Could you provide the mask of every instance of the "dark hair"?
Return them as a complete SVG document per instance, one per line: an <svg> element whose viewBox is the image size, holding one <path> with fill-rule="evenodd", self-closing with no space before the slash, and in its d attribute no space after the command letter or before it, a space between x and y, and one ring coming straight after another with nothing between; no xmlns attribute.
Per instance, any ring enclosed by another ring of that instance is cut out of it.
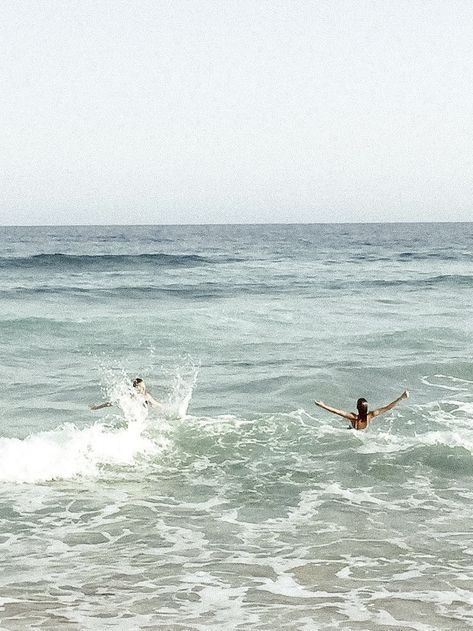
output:
<svg viewBox="0 0 473 631"><path fill-rule="evenodd" d="M359 416L360 421L365 421L367 420L368 408L368 404L367 400L363 398L359 398L357 401L357 408Z"/></svg>
<svg viewBox="0 0 473 631"><path fill-rule="evenodd" d="M139 384L143 382L143 379L138 377L134 379L132 383L133 387L137 387Z"/></svg>

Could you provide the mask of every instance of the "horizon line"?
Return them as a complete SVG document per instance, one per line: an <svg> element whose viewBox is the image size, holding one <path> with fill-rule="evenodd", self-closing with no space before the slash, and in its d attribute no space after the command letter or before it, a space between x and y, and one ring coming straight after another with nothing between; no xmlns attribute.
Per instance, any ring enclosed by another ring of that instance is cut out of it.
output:
<svg viewBox="0 0 473 631"><path fill-rule="evenodd" d="M222 227L227 226L288 226L311 225L399 225L409 224L411 225L434 224L468 224L473 223L473 221L461 220L445 221L439 220L433 221L352 221L326 222L267 222L241 223L235 222L223 223L219 222L187 223L113 223L79 223L63 224L59 223L43 224L0 224L0 228L34 228L55 227L59 228L76 227L189 227L193 226L197 227L216 226Z"/></svg>

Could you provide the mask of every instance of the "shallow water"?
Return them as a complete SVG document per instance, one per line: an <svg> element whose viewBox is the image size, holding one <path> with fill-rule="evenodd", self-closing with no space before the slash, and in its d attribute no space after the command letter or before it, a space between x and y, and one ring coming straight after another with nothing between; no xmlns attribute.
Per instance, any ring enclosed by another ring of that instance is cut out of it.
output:
<svg viewBox="0 0 473 631"><path fill-rule="evenodd" d="M5 629L267 629L372 631L383 628L456 630L473 627L473 476L472 262L473 224L388 225L0 228L0 337L2 392L0 415L0 628ZM314 397L351 410L358 395L377 405L393 400L407 386L412 396L363 432L346 431L347 422L314 407ZM131 394L129 380L140 374L164 407L147 412ZM87 404L112 399L115 406L92 413Z"/></svg>

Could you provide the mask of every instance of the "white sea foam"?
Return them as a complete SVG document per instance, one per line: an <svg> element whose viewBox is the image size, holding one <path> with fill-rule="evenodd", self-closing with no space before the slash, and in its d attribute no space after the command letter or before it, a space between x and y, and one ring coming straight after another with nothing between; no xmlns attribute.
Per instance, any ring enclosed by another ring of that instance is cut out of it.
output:
<svg viewBox="0 0 473 631"><path fill-rule="evenodd" d="M57 479L66 479L78 476L96 476L104 465L131 465L139 455L157 452L158 445L143 435L143 426L136 422L130 422L125 428L115 429L108 427L101 422L84 429L79 429L73 425L67 424L56 430L32 435L23 440L8 438L0 439L0 481L33 483Z"/></svg>
<svg viewBox="0 0 473 631"><path fill-rule="evenodd" d="M423 376L420 381L425 385L455 392L471 392L472 381L448 375L441 374L437 374L432 376ZM439 382L433 382L432 379L437 379Z"/></svg>
<svg viewBox="0 0 473 631"><path fill-rule="evenodd" d="M371 493L370 494L370 489L362 489L358 488L352 489L343 488L339 483L333 483L326 486L324 490L324 495L327 495L337 497L347 501L352 504L375 504L383 506L389 503L380 499Z"/></svg>
<svg viewBox="0 0 473 631"><path fill-rule="evenodd" d="M310 591L301 586L293 577L285 574L280 574L276 580L269 579L265 579L259 589L270 592L277 595L287 596L293 598L299 598L304 599L323 596L329 596L330 594L323 592L316 592Z"/></svg>

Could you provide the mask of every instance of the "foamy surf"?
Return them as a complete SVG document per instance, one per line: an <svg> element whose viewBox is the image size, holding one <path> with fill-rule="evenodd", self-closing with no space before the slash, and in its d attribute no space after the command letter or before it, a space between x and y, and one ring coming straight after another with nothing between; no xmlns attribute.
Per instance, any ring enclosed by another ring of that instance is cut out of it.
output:
<svg viewBox="0 0 473 631"><path fill-rule="evenodd" d="M22 440L13 438L0 438L0 480L6 482L37 483L60 479L69 479L79 476L97 476L106 465L117 466L133 465L138 457L156 453L160 447L157 443L143 435L143 425L136 422L129 422L125 428L113 429L102 423L95 423L90 427L81 430L71 424L67 424L56 430L34 434Z"/></svg>

